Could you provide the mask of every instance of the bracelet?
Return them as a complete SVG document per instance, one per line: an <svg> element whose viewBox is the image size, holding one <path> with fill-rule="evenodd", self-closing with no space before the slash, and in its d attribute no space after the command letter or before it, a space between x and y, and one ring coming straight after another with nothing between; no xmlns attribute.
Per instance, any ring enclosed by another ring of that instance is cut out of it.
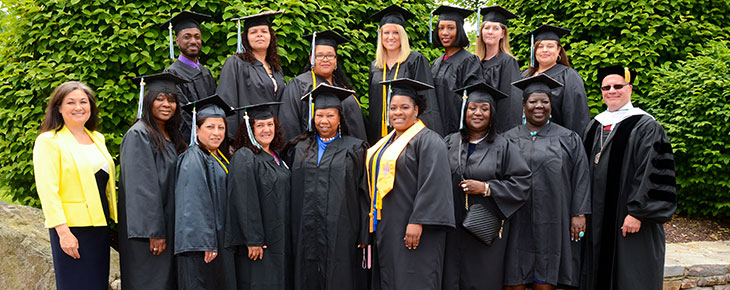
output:
<svg viewBox="0 0 730 290"><path fill-rule="evenodd" d="M485 186L485 189L483 195L485 197L489 196L490 191L490 187L488 183L486 182L484 182Z"/></svg>

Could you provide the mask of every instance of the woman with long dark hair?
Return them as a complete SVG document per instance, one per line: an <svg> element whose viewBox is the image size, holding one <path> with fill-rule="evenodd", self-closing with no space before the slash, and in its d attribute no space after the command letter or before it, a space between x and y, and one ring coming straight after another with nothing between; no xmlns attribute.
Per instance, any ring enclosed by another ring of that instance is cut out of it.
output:
<svg viewBox="0 0 730 290"><path fill-rule="evenodd" d="M239 289L264 290L291 290L292 279L291 267L290 188L290 171L286 163L281 159L280 152L284 147L285 142L281 126L275 114L275 107L279 102L250 105L236 110L243 110L244 122L237 132L233 145L236 150L231 160L230 175L228 182L228 193L229 197L226 226L226 247L234 251L236 278Z"/></svg>
<svg viewBox="0 0 730 290"><path fill-rule="evenodd" d="M512 239L508 235L511 223L510 216L527 201L530 177L530 170L521 154L519 148L498 134L493 119L497 112L496 101L508 96L483 82L466 88L468 100L463 112L462 127L459 132L453 133L445 138L449 154L449 164L451 168L456 231L447 232L443 290L469 289L492 290L503 289L504 255L507 242ZM470 208L476 204L479 204L497 215L503 221L497 238L489 245L469 233L462 224Z"/></svg>
<svg viewBox="0 0 730 290"><path fill-rule="evenodd" d="M224 247L225 217L227 202L227 181L230 167L226 150L219 149L226 136L226 117L233 114L232 108L219 97L215 95L205 99L184 105L183 109L191 113L193 117L195 138L188 149L178 157L175 190L175 236L174 251L176 258L178 281L178 289L235 289L235 278L232 253Z"/></svg>
<svg viewBox="0 0 730 290"><path fill-rule="evenodd" d="M162 73L138 78L146 90L141 100L142 106L135 122L125 135L121 144L119 190L119 230L120 262L121 272L124 277L121 285L126 289L177 289L173 251L174 235L174 192L177 155L185 150L186 146L179 131L182 121L178 100L176 84L188 82L168 73Z"/></svg>
<svg viewBox="0 0 730 290"><path fill-rule="evenodd" d="M275 15L282 13L282 11L269 11L253 15L235 19L240 29L240 22L243 21L243 30L239 30L236 54L229 57L225 62L222 68L216 93L233 107L237 107L268 102L276 102L280 100L286 84L279 57L277 36L270 19ZM240 111L228 118L229 131L229 138L234 138L243 119Z"/></svg>
<svg viewBox="0 0 730 290"><path fill-rule="evenodd" d="M352 91L324 84L320 84L312 93L315 101L313 124L315 130L304 133L295 139L287 151L292 169L292 202L291 211L294 257L294 289L301 290L340 289L366 289L367 284L366 273L362 266L362 249L368 242L367 220L369 197L367 191L367 183L364 170L364 161L367 148L365 141L347 135L347 128L342 121L342 106L341 101L350 96Z"/></svg>
<svg viewBox="0 0 730 290"><path fill-rule="evenodd" d="M542 25L533 31L531 35L534 41L534 45L531 50L532 56L531 66L522 75L526 77L544 73L564 85L552 91L552 112L551 121L580 134L591 119L583 79L575 69L571 68L565 49L560 41L561 37L568 33L570 29L548 25Z"/></svg>
<svg viewBox="0 0 730 290"><path fill-rule="evenodd" d="M291 140L306 131L313 130L309 124L311 117L309 98L302 98L322 83L352 90L352 86L342 67L338 65L338 45L349 41L333 31L327 30L304 36L306 40L314 41L310 58L310 63L304 68L304 72L290 81L282 97L282 104L279 111L279 117L284 130L286 140ZM343 109L344 121L349 129L349 135L367 141L363 116L358 99L354 94L343 101Z"/></svg>
<svg viewBox="0 0 730 290"><path fill-rule="evenodd" d="M117 221L115 182L115 165L105 145L104 136L96 130L98 122L98 111L93 91L85 84L77 81L69 81L58 86L54 91L47 105L46 113L33 149L33 167L37 192L40 199L45 220L45 227L49 229L50 239L57 289L108 289L110 243L108 221Z"/></svg>

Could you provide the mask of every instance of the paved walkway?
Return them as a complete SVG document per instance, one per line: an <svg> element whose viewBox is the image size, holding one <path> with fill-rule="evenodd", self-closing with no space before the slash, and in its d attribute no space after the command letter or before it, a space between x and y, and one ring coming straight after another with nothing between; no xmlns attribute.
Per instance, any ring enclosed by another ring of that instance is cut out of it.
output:
<svg viewBox="0 0 730 290"><path fill-rule="evenodd" d="M667 244L666 248L665 267L664 273L665 281L665 289L730 289L727 284L730 283L730 241L716 241L714 242L695 242L671 244Z"/></svg>

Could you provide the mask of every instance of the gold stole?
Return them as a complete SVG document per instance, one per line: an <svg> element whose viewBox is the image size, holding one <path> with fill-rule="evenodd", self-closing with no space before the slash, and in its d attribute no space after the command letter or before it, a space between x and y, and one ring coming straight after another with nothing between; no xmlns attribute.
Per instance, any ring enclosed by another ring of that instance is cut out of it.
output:
<svg viewBox="0 0 730 290"><path fill-rule="evenodd" d="M408 129L396 140L382 152L386 144L394 135L396 131L393 131L385 137L380 140L376 145L368 149L367 154L367 167L369 191L371 200L376 202L370 205L369 220L369 231L374 232L374 217L377 210L377 220L381 220L382 200L393 188L396 171L396 162L399 156L413 137L426 126L419 120Z"/></svg>

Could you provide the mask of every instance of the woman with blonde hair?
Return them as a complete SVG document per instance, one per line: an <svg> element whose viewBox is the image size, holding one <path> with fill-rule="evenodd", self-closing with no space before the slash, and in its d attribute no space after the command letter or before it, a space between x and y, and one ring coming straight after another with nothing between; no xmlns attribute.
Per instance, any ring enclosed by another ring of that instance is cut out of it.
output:
<svg viewBox="0 0 730 290"><path fill-rule="evenodd" d="M392 128L388 122L387 110L390 98L388 88L379 82L402 78L411 78L427 84L434 84L429 68L429 61L423 54L411 50L407 34L405 30L406 21L414 17L412 13L396 5L392 5L371 16L373 20L380 23L376 53L376 59L371 63L369 75L369 118L366 126L369 144L373 144L389 133ZM430 104L429 111L423 112L420 118L426 126L440 134L443 134L441 126L440 117L435 109L437 108L435 90L429 89L418 93Z"/></svg>
<svg viewBox="0 0 730 290"><path fill-rule="evenodd" d="M480 59L484 78L490 85L507 94L507 98L496 100L496 105L499 109L493 119L494 123L498 132L504 132L520 124L521 108L521 92L515 87L510 84L520 79L520 72L518 64L510 49L508 29L506 25L509 19L518 18L513 13L499 6L489 6L477 10L483 19L479 27L475 53Z"/></svg>

